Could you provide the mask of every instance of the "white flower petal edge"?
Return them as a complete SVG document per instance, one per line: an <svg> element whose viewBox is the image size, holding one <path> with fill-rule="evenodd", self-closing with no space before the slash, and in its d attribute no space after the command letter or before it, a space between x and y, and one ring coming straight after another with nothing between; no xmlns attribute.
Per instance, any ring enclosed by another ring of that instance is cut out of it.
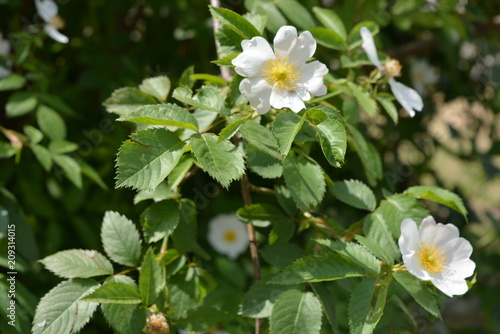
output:
<svg viewBox="0 0 500 334"><path fill-rule="evenodd" d="M44 29L48 36L60 43L66 44L69 40L68 37L59 32L56 28L49 24L48 24L44 26Z"/></svg>
<svg viewBox="0 0 500 334"><path fill-rule="evenodd" d="M390 78L389 83L392 92L395 97L401 105L408 113L412 117L414 117L416 111L421 111L423 107L423 101L421 97L416 90L396 81L394 78Z"/></svg>
<svg viewBox="0 0 500 334"><path fill-rule="evenodd" d="M363 26L360 30L360 34L362 38L363 41L362 46L371 62L379 69L382 70L384 69L379 59L377 51L372 34L368 28L364 27Z"/></svg>
<svg viewBox="0 0 500 334"><path fill-rule="evenodd" d="M220 214L212 219L209 224L208 240L212 247L218 252L226 255L231 259L235 259L243 252L247 249L249 243L246 225L239 221L235 214Z"/></svg>
<svg viewBox="0 0 500 334"><path fill-rule="evenodd" d="M401 225L401 235L398 241L403 257L403 262L410 273L423 280L431 281L437 288L450 297L464 294L468 289L465 279L473 274L475 269L475 264L470 258L472 251L472 246L466 239L459 237L458 229L453 224L446 224L436 223L433 217L429 216L423 220L419 229L416 223L410 219L405 219Z"/></svg>
<svg viewBox="0 0 500 334"><path fill-rule="evenodd" d="M11 48L10 44L8 40L3 38L3 34L1 32L0 35L0 56L5 56L9 54L11 49ZM8 60L7 59L6 66L6 67L0 65L0 78L6 77L7 76L11 74L12 72L9 67L12 65L10 61Z"/></svg>
<svg viewBox="0 0 500 334"><path fill-rule="evenodd" d="M232 60L236 73L246 78L240 84L240 90L250 103L250 106L260 114L264 114L270 110L271 106L275 108L289 108L296 113L305 108L305 101L310 100L312 94L319 96L326 94L327 90L322 78L328 73L328 68L317 60L307 64L305 62L311 58L315 51L317 45L315 40L310 32L305 31L298 35L295 27L289 26L282 26L274 38L274 51L266 40L259 36L242 42L243 52Z"/></svg>
<svg viewBox="0 0 500 334"><path fill-rule="evenodd" d="M58 7L56 3L52 0L35 0L35 5L37 9L37 11L40 16L46 23L50 23L52 19L58 12Z"/></svg>

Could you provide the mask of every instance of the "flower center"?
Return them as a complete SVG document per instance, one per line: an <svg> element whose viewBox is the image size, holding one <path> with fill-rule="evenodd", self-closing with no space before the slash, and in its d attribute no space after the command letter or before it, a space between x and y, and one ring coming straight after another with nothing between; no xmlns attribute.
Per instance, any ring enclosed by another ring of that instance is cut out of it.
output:
<svg viewBox="0 0 500 334"><path fill-rule="evenodd" d="M445 253L447 252L443 250L435 244L431 245L424 243L421 247L417 254L421 262L421 265L429 272L434 274L441 272L446 268L445 263L446 258Z"/></svg>
<svg viewBox="0 0 500 334"><path fill-rule="evenodd" d="M65 22L63 18L58 15L56 15L51 19L50 23L54 28L59 29L63 29L65 26Z"/></svg>
<svg viewBox="0 0 500 334"><path fill-rule="evenodd" d="M402 67L397 59L388 58L385 63L385 67L390 77L397 77L401 76L401 71Z"/></svg>
<svg viewBox="0 0 500 334"><path fill-rule="evenodd" d="M230 229L226 231L225 231L223 236L223 240L228 243L232 243L236 241L237 237L237 233L234 230Z"/></svg>
<svg viewBox="0 0 500 334"><path fill-rule="evenodd" d="M298 88L294 85L300 80L300 73L295 61L294 63L290 62L290 57L284 57L276 56L276 59L271 59L266 62L264 66L261 70L266 74L265 81L276 89L281 89L292 90Z"/></svg>

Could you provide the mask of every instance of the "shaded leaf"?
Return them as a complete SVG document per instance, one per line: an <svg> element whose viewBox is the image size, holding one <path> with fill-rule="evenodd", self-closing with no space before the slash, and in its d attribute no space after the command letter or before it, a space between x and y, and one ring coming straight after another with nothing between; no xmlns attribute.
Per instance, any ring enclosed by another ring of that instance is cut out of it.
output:
<svg viewBox="0 0 500 334"><path fill-rule="evenodd" d="M160 292L164 285L164 281L162 275L160 266L151 247L149 248L144 257L141 267L139 277L139 288L140 296L142 300L144 305L149 306L158 298Z"/></svg>
<svg viewBox="0 0 500 334"><path fill-rule="evenodd" d="M131 112L136 110L140 107L144 105L153 104L157 103L156 99L152 96L144 92L137 88L126 87L115 90L110 97L103 102L103 104L108 112L117 114L121 116L126 115Z"/></svg>
<svg viewBox="0 0 500 334"><path fill-rule="evenodd" d="M327 28L335 32L345 41L347 36L346 30L344 25L341 19L332 9L328 9L319 7L313 7L313 12L316 16L319 21Z"/></svg>
<svg viewBox="0 0 500 334"><path fill-rule="evenodd" d="M149 244L169 236L176 228L180 218L179 205L177 201L170 199L157 202L148 207L141 215L141 223L143 228L144 236Z"/></svg>

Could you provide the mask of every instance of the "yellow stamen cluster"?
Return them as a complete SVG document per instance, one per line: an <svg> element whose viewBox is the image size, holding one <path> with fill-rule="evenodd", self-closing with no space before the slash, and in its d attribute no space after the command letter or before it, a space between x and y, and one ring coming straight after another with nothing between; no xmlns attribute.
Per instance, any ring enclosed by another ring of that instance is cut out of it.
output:
<svg viewBox="0 0 500 334"><path fill-rule="evenodd" d="M290 57L284 57L276 56L276 59L271 59L266 62L264 66L261 70L266 74L265 81L276 89L280 89L293 90L297 88L295 84L300 80L300 73L295 61L294 63L290 62Z"/></svg>
<svg viewBox="0 0 500 334"><path fill-rule="evenodd" d="M435 274L443 271L447 267L445 262L446 258L445 254L447 252L443 250L435 244L435 243L431 245L423 243L420 249L417 254L420 260L422 266L430 273Z"/></svg>
<svg viewBox="0 0 500 334"><path fill-rule="evenodd" d="M63 29L65 26L65 22L63 18L58 15L56 15L51 19L50 23L54 28L59 29Z"/></svg>
<svg viewBox="0 0 500 334"><path fill-rule="evenodd" d="M390 58L388 58L385 63L385 67L390 77L397 77L401 76L401 71L402 67L398 60Z"/></svg>
<svg viewBox="0 0 500 334"><path fill-rule="evenodd" d="M237 238L237 234L234 230L230 229L226 231L225 230L223 237L224 241L231 243L235 242Z"/></svg>

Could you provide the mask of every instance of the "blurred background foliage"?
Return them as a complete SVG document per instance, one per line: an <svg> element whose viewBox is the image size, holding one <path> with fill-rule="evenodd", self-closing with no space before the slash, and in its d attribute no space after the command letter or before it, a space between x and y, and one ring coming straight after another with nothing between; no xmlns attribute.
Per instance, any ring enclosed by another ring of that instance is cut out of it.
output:
<svg viewBox="0 0 500 334"><path fill-rule="evenodd" d="M117 149L130 131L130 125L113 121L115 117L105 111L101 103L118 87L138 85L146 76L168 75L174 86L185 69L194 64L194 72L218 74L219 69L209 61L217 59L207 0L121 0L59 0L59 15L65 20L65 28L61 30L71 41L65 45L53 41L44 34L33 3L29 0L0 0L0 32L9 39L13 49L9 57L13 64L12 71L25 77L28 83L16 91L0 91L0 123L2 127L0 157L0 204L23 226L17 231L19 276L18 283L26 288L26 305L35 307L37 300L60 280L35 261L67 248L101 249L98 235L105 210L117 211L136 221L145 206L140 203L134 207L134 192L130 190L114 190L114 166ZM460 215L445 208L427 203L437 220L458 225L474 246L473 260L477 263L477 283L468 295L446 302L443 321L435 321L416 308L419 333L500 333L500 174L500 5L497 1L417 0L304 0L299 3L311 11L315 5L334 9L344 22L348 31L361 20L375 21L381 29L377 42L388 55L400 60L403 66L402 82L421 90L425 103L424 110L414 118L401 118L397 126L383 112L372 118L362 116L359 121L368 137L381 153L384 166L384 178L377 186L380 194L401 192L409 186L418 184L442 186L463 196L470 213L468 226ZM40 165L32 151L19 145L9 131L24 133L26 125L37 126L37 116L31 110L17 117L10 117L4 108L18 91L36 96L35 106L42 102L52 107L65 122L66 140L78 145L66 153L78 162L84 176L80 187L63 175L61 168L54 167L47 171ZM184 194L204 209L199 211L199 239L206 250L206 220L219 212L234 211L241 206L237 184L215 196L204 193L211 178L199 173L188 181L191 193ZM222 6L243 13L247 11L270 15L267 25L269 37L283 24L293 24L303 29L316 26L317 22L291 15L287 10L290 0L222 0ZM348 77L350 70L343 67L336 51L319 46L316 58L328 64L334 77ZM358 158L352 152L346 156L346 168L334 171L336 179L365 179ZM221 257L216 268L206 267L220 281L232 279L228 284L251 284L230 278L231 263ZM327 198L322 209L341 224L353 221L355 213L329 206ZM101 333L110 329L99 314L83 331L87 333ZM267 186L266 181L251 173L253 184ZM351 107L338 98L337 107L347 113ZM5 239L2 239L2 262L5 266ZM28 306L25 313L32 316L33 312ZM367 76L372 68L366 67Z"/></svg>

